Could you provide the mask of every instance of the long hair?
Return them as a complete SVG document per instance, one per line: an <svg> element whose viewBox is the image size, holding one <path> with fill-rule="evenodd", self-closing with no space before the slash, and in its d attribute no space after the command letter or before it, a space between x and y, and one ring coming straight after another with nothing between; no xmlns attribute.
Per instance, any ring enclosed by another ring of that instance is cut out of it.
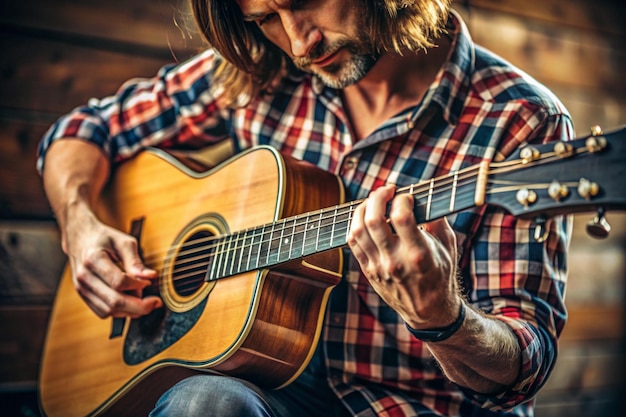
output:
<svg viewBox="0 0 626 417"><path fill-rule="evenodd" d="M224 58L217 70L216 79L223 89L221 98L227 106L236 107L244 105L253 97L263 91L270 90L279 75L294 68L289 57L265 37L254 22L246 22L235 0L190 0L192 9L197 26L210 47L214 48ZM372 50L378 52L414 52L432 46L432 41L440 35L446 22L451 0L361 0L365 15L367 32L370 36Z"/></svg>

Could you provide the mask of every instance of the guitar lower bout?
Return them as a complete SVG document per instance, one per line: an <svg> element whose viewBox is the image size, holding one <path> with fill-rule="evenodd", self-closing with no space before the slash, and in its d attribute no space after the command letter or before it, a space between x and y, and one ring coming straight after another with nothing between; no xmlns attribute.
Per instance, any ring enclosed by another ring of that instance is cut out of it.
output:
<svg viewBox="0 0 626 417"><path fill-rule="evenodd" d="M124 320L118 335L111 333L111 320L102 320L89 310L73 288L71 271L68 266L61 279L50 318L40 374L40 398L43 411L49 416L134 415L146 414L164 391L181 379L198 372L211 372L239 377L270 387L284 386L296 378L308 364L317 344L330 291L341 278L342 262L340 249L334 249L297 259L278 259L268 253L276 249L265 237L270 230L259 229L260 225L272 225L280 219L342 203L343 191L337 178L308 164L284 158L272 148L260 147L243 153L212 170L205 172L192 171L172 157L157 150L143 152L120 166L98 204L98 216L113 227L126 231L139 218L142 222L139 242L146 265L160 272L158 282L143 293L160 295L165 306L140 319ZM283 237L278 243L293 246L296 241Z"/></svg>

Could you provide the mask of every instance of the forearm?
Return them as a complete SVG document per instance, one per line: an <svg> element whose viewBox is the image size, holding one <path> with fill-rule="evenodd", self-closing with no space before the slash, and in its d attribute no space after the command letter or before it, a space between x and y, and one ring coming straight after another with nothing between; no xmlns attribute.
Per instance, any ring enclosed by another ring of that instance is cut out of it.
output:
<svg viewBox="0 0 626 417"><path fill-rule="evenodd" d="M68 256L72 267L72 280L77 292L93 312L101 318L126 316L137 317L147 314L162 305L162 301L154 296L142 297L142 291L157 275L156 271L146 267L139 256L136 239L101 222L93 211L96 201L109 175L110 165L108 159L99 148L83 140L63 139L54 143L46 152L43 174L45 189L61 229L63 249Z"/></svg>
<svg viewBox="0 0 626 417"><path fill-rule="evenodd" d="M440 342L434 342L426 344L446 375L451 381L480 393L486 394L501 391L515 383L520 373L521 359L521 350L517 338L509 327L501 321L487 316L467 306L465 319L458 331L449 338Z"/></svg>
<svg viewBox="0 0 626 417"><path fill-rule="evenodd" d="M44 189L63 232L69 217L73 216L80 212L89 211L93 207L94 203L109 175L110 165L108 160L101 150L91 144L79 139L64 139L56 142L49 148L45 156L45 166L43 174Z"/></svg>

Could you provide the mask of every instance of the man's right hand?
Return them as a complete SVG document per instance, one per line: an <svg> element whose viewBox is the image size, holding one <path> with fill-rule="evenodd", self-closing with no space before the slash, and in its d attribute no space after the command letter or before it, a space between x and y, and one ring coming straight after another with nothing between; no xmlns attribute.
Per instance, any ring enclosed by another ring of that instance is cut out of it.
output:
<svg viewBox="0 0 626 417"><path fill-rule="evenodd" d="M51 145L46 154L43 175L45 190L62 232L63 249L70 259L75 289L90 308L100 317L136 317L147 314L163 304L159 298L153 296L142 298L141 293L157 276L157 272L145 267L139 256L137 243L134 238L102 223L94 214L93 207L110 173L110 162L102 150L90 143L78 138L66 138Z"/></svg>
<svg viewBox="0 0 626 417"><path fill-rule="evenodd" d="M142 290L151 284L157 276L157 272L146 267L139 256L137 240L133 237L100 222L88 208L81 208L71 216L72 220L67 222L63 235L63 248L71 261L74 287L83 300L100 317L138 317L149 313L162 305L162 301L156 296L141 297Z"/></svg>

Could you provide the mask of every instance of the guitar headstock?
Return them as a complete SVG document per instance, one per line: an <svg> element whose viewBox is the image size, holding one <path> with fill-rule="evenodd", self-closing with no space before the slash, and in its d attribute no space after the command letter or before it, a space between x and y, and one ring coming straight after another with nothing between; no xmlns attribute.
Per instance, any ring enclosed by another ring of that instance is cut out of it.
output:
<svg viewBox="0 0 626 417"><path fill-rule="evenodd" d="M501 206L514 215L525 218L542 219L560 214L594 211L598 213L596 220L597 229L592 228L589 232L600 238L607 234L604 216L605 211L626 209L625 175L626 169L626 126L605 134L598 128L592 129L591 135L568 142L558 142L521 148L503 162L492 163L489 168L486 195L486 201L491 204Z"/></svg>

